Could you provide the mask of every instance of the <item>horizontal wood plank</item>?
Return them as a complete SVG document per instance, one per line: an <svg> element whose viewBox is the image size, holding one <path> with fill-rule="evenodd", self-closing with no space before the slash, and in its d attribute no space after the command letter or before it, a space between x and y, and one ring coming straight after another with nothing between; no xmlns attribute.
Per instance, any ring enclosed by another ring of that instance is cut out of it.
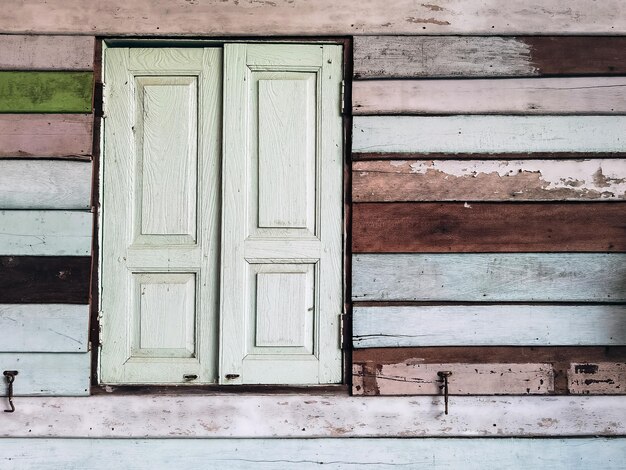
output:
<svg viewBox="0 0 626 470"><path fill-rule="evenodd" d="M89 212L69 211L13 211L0 211L0 256L86 256L91 255L93 214Z"/></svg>
<svg viewBox="0 0 626 470"><path fill-rule="evenodd" d="M363 203L352 205L352 249L354 253L381 253L512 252L626 252L626 205L606 202L566 204L550 203L491 203L487 202L457 203Z"/></svg>
<svg viewBox="0 0 626 470"><path fill-rule="evenodd" d="M626 146L623 137L623 130L626 126L626 116L475 116L358 116L353 119L353 135L352 148L354 152L373 153L477 153L482 155L492 153L573 152L625 152Z"/></svg>
<svg viewBox="0 0 626 470"><path fill-rule="evenodd" d="M398 363L400 364L388 364L372 369L356 364L353 368L353 376L364 376L362 380L370 385L373 380L377 395L443 395L443 382L438 373L442 371L452 372L448 379L448 394L453 395L505 395L548 394L554 391L554 374L551 364L485 363L478 364L470 363L415 364ZM353 386L353 394L357 395L366 394L367 389Z"/></svg>
<svg viewBox="0 0 626 470"><path fill-rule="evenodd" d="M58 36L26 35L0 35L0 69L11 70L93 70L95 42L94 36Z"/></svg>
<svg viewBox="0 0 626 470"><path fill-rule="evenodd" d="M195 396L182 393L172 395L102 395L80 398L55 398L35 397L16 400L17 412L3 417L3 424L0 428L0 437L81 438L263 438L412 437L495 436L538 436L553 437L557 436L622 435L626 432L623 416L626 411L626 398L619 396L514 396L500 397L450 396L450 415L444 415L442 396L388 397L356 397L319 394L302 395L224 394Z"/></svg>
<svg viewBox="0 0 626 470"><path fill-rule="evenodd" d="M579 201L626 200L626 159L608 159L588 160L448 160L444 161L430 160L393 160L357 161L352 164L352 197L354 202L437 201L554 201L558 200Z"/></svg>
<svg viewBox="0 0 626 470"><path fill-rule="evenodd" d="M17 370L18 374L13 384L15 396L85 396L89 395L90 367L90 353L12 353L0 353L0 370ZM6 380L0 387L0 396L6 396L7 392ZM15 407L19 407L17 399Z"/></svg>
<svg viewBox="0 0 626 470"><path fill-rule="evenodd" d="M87 304L89 300L89 295L91 268L91 258L75 256L0 256L0 303L54 303Z"/></svg>
<svg viewBox="0 0 626 470"><path fill-rule="evenodd" d="M92 109L93 72L23 71L0 71L0 113L90 113Z"/></svg>
<svg viewBox="0 0 626 470"><path fill-rule="evenodd" d="M567 77L563 78L484 79L464 80L373 80L353 82L352 91L353 115L387 115L408 114L412 115L501 114L541 115L594 114L599 115L624 114L626 110L626 77Z"/></svg>
<svg viewBox="0 0 626 470"><path fill-rule="evenodd" d="M356 36L354 40L354 78L466 77L503 77L569 75L605 75L626 73L626 37L545 37L476 37L390 36Z"/></svg>
<svg viewBox="0 0 626 470"><path fill-rule="evenodd" d="M28 305L10 304L0 304L0 328L3 338L0 344L0 352L87 352L87 343L89 312L89 306L82 305L45 304L41 305L33 304Z"/></svg>
<svg viewBox="0 0 626 470"><path fill-rule="evenodd" d="M322 466L339 469L362 467L384 470L401 467L439 470L457 468L472 470L538 468L581 470L596 468L611 470L621 469L626 452L626 439L612 439L588 437L573 439L430 439L425 440L391 439L285 439L212 440L180 439L164 441L159 440L109 439L96 440L80 439L6 439L0 442L0 464L7 470L25 470L61 468L87 468L95 470L115 468L142 469L169 468L201 469L212 468L226 468L234 470L253 469L261 470L280 469L308 470Z"/></svg>
<svg viewBox="0 0 626 470"><path fill-rule="evenodd" d="M546 0L520 8L508 2L493 4L487 9L482 2L462 0L433 1L421 5L408 0L397 0L391 9L388 2L377 0L365 2L355 11L353 2L321 0L312 3L305 0L287 0L267 3L227 2L220 0L207 0L191 3L184 0L169 0L165 3L148 0L136 0L132 2L113 0L106 3L86 3L81 0L48 0L45 4L35 0L25 0L6 11L0 21L0 33L65 33L95 35L117 34L134 35L165 35L192 34L218 36L223 35L316 35L409 34L603 34L619 35L626 33L626 22L623 4L618 0L608 0L598 3L587 0L571 0L565 9L559 0Z"/></svg>
<svg viewBox="0 0 626 470"><path fill-rule="evenodd" d="M68 209L83 210L91 208L92 163L88 162L57 160L26 160L16 159L6 160L0 159L0 209Z"/></svg>
<svg viewBox="0 0 626 470"><path fill-rule="evenodd" d="M616 363L602 362L600 363L584 363L572 364L568 372L569 390L571 394L626 394L626 363Z"/></svg>
<svg viewBox="0 0 626 470"><path fill-rule="evenodd" d="M455 301L488 302L510 301L523 302L546 302L550 301L573 302L626 302L626 254L538 253L516 254L512 253L472 254L370 254L354 255L352 265L352 296L354 301Z"/></svg>
<svg viewBox="0 0 626 470"><path fill-rule="evenodd" d="M92 152L92 142L93 114L0 114L0 157L54 157L89 156Z"/></svg>
<svg viewBox="0 0 626 470"><path fill-rule="evenodd" d="M594 152L543 152L529 151L501 153L459 152L450 153L448 152L422 152L416 151L394 152L379 152L358 152L352 153L351 158L352 162L365 161L380 161L391 160L402 161L406 160L439 161L444 160L448 161L452 160L459 161L476 161L477 159L491 161L515 161L532 160L536 161L555 160L581 161L590 159L595 160L607 159L614 160L620 160L626 158L626 151Z"/></svg>
<svg viewBox="0 0 626 470"><path fill-rule="evenodd" d="M353 307L353 347L358 348L440 346L490 346L507 345L516 346L585 345L626 345L626 306L622 305L474 305Z"/></svg>

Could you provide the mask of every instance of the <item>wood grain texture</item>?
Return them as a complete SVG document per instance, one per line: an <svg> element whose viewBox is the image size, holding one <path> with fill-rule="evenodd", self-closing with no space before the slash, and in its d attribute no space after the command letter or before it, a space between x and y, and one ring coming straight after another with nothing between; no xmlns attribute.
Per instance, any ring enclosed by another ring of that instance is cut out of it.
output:
<svg viewBox="0 0 626 470"><path fill-rule="evenodd" d="M453 37L405 36L356 36L354 40L354 78L466 77L508 77L564 75L598 75L621 74L626 73L626 37L529 37Z"/></svg>
<svg viewBox="0 0 626 470"><path fill-rule="evenodd" d="M93 115L89 114L49 114L45 115L35 114L0 114L0 157L55 157L88 156L92 154L92 141Z"/></svg>
<svg viewBox="0 0 626 470"><path fill-rule="evenodd" d="M597 363L573 363L568 371L569 391L573 394L626 394L626 363L611 362L601 362Z"/></svg>
<svg viewBox="0 0 626 470"><path fill-rule="evenodd" d="M444 161L428 160L390 160L358 161L352 163L352 197L354 202L437 201L554 201L558 200L579 201L626 200L626 159L608 159L586 160L448 160Z"/></svg>
<svg viewBox="0 0 626 470"><path fill-rule="evenodd" d="M600 115L623 114L626 110L626 77L568 77L564 78L480 79L470 80L378 80L354 81L352 89L352 110L354 115L429 115L485 114L534 115L550 114L555 115Z"/></svg>
<svg viewBox="0 0 626 470"><path fill-rule="evenodd" d="M92 165L90 162L49 160L24 160L20 159L6 160L0 159L0 209L37 209L86 210L91 208Z"/></svg>
<svg viewBox="0 0 626 470"><path fill-rule="evenodd" d="M0 23L0 33L74 33L104 35L113 34L136 35L171 35L186 34L209 35L311 35L410 34L604 34L618 35L626 33L624 6L619 0L606 0L600 4L586 0L571 0L565 10L559 0L545 0L519 8L507 2L490 5L488 9L482 2L462 0L434 1L423 5L407 0L398 0L390 9L388 3L381 0L370 0L361 3L356 13L352 2L323 0L312 3L305 0L280 0L268 3L226 2L219 0L202 0L190 3L183 0L164 1L138 0L131 3L115 0L105 3L85 3L79 0L49 0L44 4L34 0L26 0L5 12Z"/></svg>
<svg viewBox="0 0 626 470"><path fill-rule="evenodd" d="M67 211L13 211L0 211L0 256L87 256L91 254L93 214L89 212Z"/></svg>
<svg viewBox="0 0 626 470"><path fill-rule="evenodd" d="M353 256L352 297L354 301L460 301L483 302L509 301L524 302L544 301L581 302L626 302L626 254L539 253L517 254L511 253L473 254L366 254Z"/></svg>
<svg viewBox="0 0 626 470"><path fill-rule="evenodd" d="M445 116L441 117L403 116L358 116L353 119L353 135L352 152L381 153L480 153L565 152L623 152L625 148L623 131L626 126L626 116Z"/></svg>
<svg viewBox="0 0 626 470"><path fill-rule="evenodd" d="M395 396L400 395L443 395L443 383L438 371L448 371L452 373L448 380L448 394L453 395L505 395L548 394L554 392L554 373L551 364L487 363L465 363L423 364L386 364L374 369L355 364L353 368L353 376L362 376L362 381L375 389L377 395ZM367 395L370 389L356 387L353 388L353 395Z"/></svg>
<svg viewBox="0 0 626 470"><path fill-rule="evenodd" d="M496 346L500 345L523 346L577 345L626 345L626 305L467 305L427 306L388 306L368 307L354 306L353 311L353 347L359 348L437 346Z"/></svg>
<svg viewBox="0 0 626 470"><path fill-rule="evenodd" d="M115 440L61 439L5 439L0 444L0 464L7 470L39 470L56 468L105 470L113 467L139 469L168 468L173 467L189 469L224 468L235 470L253 469L266 470L275 469L308 470L322 466L338 469L364 467L385 470L401 467L438 469L463 468L468 470L542 468L581 470L596 468L611 470L621 469L626 452L626 439L606 439L589 437L574 439L437 439L418 440L396 439L292 439L206 440L180 439L167 441L119 439Z"/></svg>
<svg viewBox="0 0 626 470"><path fill-rule="evenodd" d="M95 38L88 36L49 36L27 35L0 35L0 69L11 70L93 70L95 43Z"/></svg>
<svg viewBox="0 0 626 470"><path fill-rule="evenodd" d="M490 203L486 202L468 203L366 203L354 204L352 215L352 250L356 253L391 253L502 252L626 252L626 205L606 202L566 204L550 203Z"/></svg>
<svg viewBox="0 0 626 470"><path fill-rule="evenodd" d="M87 396L89 392L89 372L90 356L87 352L79 353L11 353L0 353L0 370L15 370L19 371L14 383L14 396ZM7 396L6 381L0 387L0 396Z"/></svg>
<svg viewBox="0 0 626 470"><path fill-rule="evenodd" d="M580 161L588 159L613 159L617 160L626 158L626 151L608 151L604 152L598 151L589 152L583 151L535 151L497 152L489 153L472 151L468 152L421 152L418 150L408 151L392 151L358 152L352 153L351 158L353 162L360 161L403 160L422 160L426 161L445 160L488 160L492 161L505 160L578 160Z"/></svg>
<svg viewBox="0 0 626 470"><path fill-rule="evenodd" d="M83 305L46 304L40 305L0 304L0 330L4 336L0 347L0 352L86 352L89 314L89 306Z"/></svg>
<svg viewBox="0 0 626 470"><path fill-rule="evenodd" d="M259 438L416 437L491 436L495 437L516 436L534 437L609 435L623 435L626 429L623 417L626 407L625 398L616 396L550 396L516 396L500 397L450 396L450 415L444 415L442 396L388 397L356 397L324 394L296 395L230 394L193 396L182 393L177 395L101 395L82 398L21 398L17 404L19 412L4 416L0 437L109 438Z"/></svg>
<svg viewBox="0 0 626 470"><path fill-rule="evenodd" d="M0 256L0 303L54 303L87 304L89 299L89 290L91 261L91 257L67 256Z"/></svg>
<svg viewBox="0 0 626 470"><path fill-rule="evenodd" d="M0 112L7 113L90 113L92 109L93 72L67 72L47 71L43 72L31 71L0 71Z"/></svg>

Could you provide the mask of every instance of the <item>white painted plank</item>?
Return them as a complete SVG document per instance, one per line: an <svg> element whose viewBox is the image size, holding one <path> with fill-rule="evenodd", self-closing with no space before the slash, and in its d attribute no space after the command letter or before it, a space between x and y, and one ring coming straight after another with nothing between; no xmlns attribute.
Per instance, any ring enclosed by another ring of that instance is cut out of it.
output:
<svg viewBox="0 0 626 470"><path fill-rule="evenodd" d="M568 371L568 389L571 394L626 394L626 364L615 362L597 362L595 363L572 363Z"/></svg>
<svg viewBox="0 0 626 470"><path fill-rule="evenodd" d="M85 211L52 211L2 210L0 214L0 255L53 256L86 256L91 253L93 213Z"/></svg>
<svg viewBox="0 0 626 470"><path fill-rule="evenodd" d="M21 35L0 35L0 68L7 70L93 70L95 37L65 36Z"/></svg>
<svg viewBox="0 0 626 470"><path fill-rule="evenodd" d="M548 468L556 470L585 470L592 469L621 470L626 456L626 439L612 439L588 437L573 439L412 439L361 439L215 440L178 439L165 441L156 440L20 439L7 439L0 441L0 464L7 470L81 469L106 470L113 468L156 470L174 468L196 469L219 468L236 470L251 469L259 470L282 469L306 470L319 468L344 469L368 468L381 470L402 468L444 470L459 468L470 470Z"/></svg>
<svg viewBox="0 0 626 470"><path fill-rule="evenodd" d="M626 150L626 116L445 116L441 117L405 116L358 116L353 119L353 152L380 153L388 152L451 153L515 153L538 152L622 152Z"/></svg>
<svg viewBox="0 0 626 470"><path fill-rule="evenodd" d="M615 0L596 2L589 0L570 0L565 9L561 0L539 0L521 5L509 2L486 3L476 0L432 0L428 3L416 3L411 0L396 0L391 9L389 2L382 0L361 1L357 10L351 0L320 0L313 2L302 0L288 0L265 2L225 2L221 0L205 0L191 3L184 0L155 1L151 0L88 2L81 0L49 0L45 3L35 0L24 0L6 11L0 20L0 33L63 33L109 35L209 35L213 36L252 35L292 35L423 34L476 34L487 35L508 34L608 34L617 35L626 33L626 18L623 1Z"/></svg>
<svg viewBox="0 0 626 470"><path fill-rule="evenodd" d="M0 208L5 209L89 209L91 196L92 166L90 162L55 160L0 160Z"/></svg>
<svg viewBox="0 0 626 470"><path fill-rule="evenodd" d="M626 305L559 306L531 305L471 305L465 306L451 305L447 306L413 306L353 307L353 344L355 348L441 346L557 346L626 345Z"/></svg>
<svg viewBox="0 0 626 470"><path fill-rule="evenodd" d="M0 304L0 330L2 334L2 340L0 344L0 352L87 352L89 313L89 305L41 304Z"/></svg>
<svg viewBox="0 0 626 470"><path fill-rule="evenodd" d="M472 254L435 254L431 255L413 254L353 255L352 297L356 301L401 301L474 301L478 302L501 301L523 301L620 302L626 301L626 254L540 253L530 253Z"/></svg>
<svg viewBox="0 0 626 470"><path fill-rule="evenodd" d="M586 160L383 160L353 162L352 195L355 202L434 201L519 201L578 200L593 201L626 199L626 159L590 159Z"/></svg>
<svg viewBox="0 0 626 470"><path fill-rule="evenodd" d="M626 435L626 396L512 396L502 397L450 396L450 415L444 415L443 396L385 397L352 397L334 394L238 395L193 395L180 393L176 395L98 395L81 398L36 397L19 399L16 403L19 412L3 416L0 437L171 438L250 438L378 437L535 436L552 437L557 436Z"/></svg>
<svg viewBox="0 0 626 470"><path fill-rule="evenodd" d="M626 77L569 77L561 78L491 79L459 80L379 80L357 81L353 84L353 115L422 114L452 115L457 114L517 114L530 115L553 114L623 114L626 110Z"/></svg>
<svg viewBox="0 0 626 470"><path fill-rule="evenodd" d="M0 353L0 370L16 370L20 373L16 377L14 384L14 395L19 396L86 396L89 392L90 366L90 353L10 353ZM6 396L6 381L4 386L0 387L0 396Z"/></svg>

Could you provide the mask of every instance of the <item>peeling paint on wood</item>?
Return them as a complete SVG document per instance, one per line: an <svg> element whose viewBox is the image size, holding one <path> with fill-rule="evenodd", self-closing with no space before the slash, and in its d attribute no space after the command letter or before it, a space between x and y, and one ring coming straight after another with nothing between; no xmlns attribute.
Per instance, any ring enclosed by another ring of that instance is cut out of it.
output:
<svg viewBox="0 0 626 470"><path fill-rule="evenodd" d="M376 390L373 394L380 395L442 395L443 382L438 375L438 371L451 371L452 375L448 378L449 390L449 395L464 395L479 394L500 395L547 394L554 391L554 374L551 364L527 364L509 363L505 364L491 363L456 363L424 364L403 362L396 364L386 364L376 368L373 378L375 382ZM370 389L363 388L360 393L353 386L353 393L368 395L372 394Z"/></svg>
<svg viewBox="0 0 626 470"><path fill-rule="evenodd" d="M626 363L596 362L598 363L572 363L568 372L569 392L573 394L626 394Z"/></svg>
<svg viewBox="0 0 626 470"><path fill-rule="evenodd" d="M597 160L505 160L495 161L473 160L422 161L418 160L391 160L360 161L352 163L352 197L355 202L434 201L507 201L596 200L626 200L626 159L601 159Z"/></svg>
<svg viewBox="0 0 626 470"><path fill-rule="evenodd" d="M0 71L0 113L90 113L92 109L93 72L66 72L48 71L44 72L28 71Z"/></svg>
<svg viewBox="0 0 626 470"><path fill-rule="evenodd" d="M354 40L354 78L469 77L509 77L563 75L605 75L626 73L626 38L620 37L468 37L397 36L356 36Z"/></svg>
<svg viewBox="0 0 626 470"><path fill-rule="evenodd" d="M570 204L554 203L493 203L485 202L409 203L399 202L395 203L364 203L354 204L352 210L352 249L354 253L389 253L504 252L626 252L626 205L606 202Z"/></svg>
<svg viewBox="0 0 626 470"><path fill-rule="evenodd" d="M510 114L533 115L549 114L556 115L574 114L581 115L623 114L626 110L626 77L568 77L562 78L490 79L462 80L379 80L357 81L353 83L353 115L433 114L442 115L471 114Z"/></svg>
<svg viewBox="0 0 626 470"><path fill-rule="evenodd" d="M92 152L92 141L93 115L89 114L49 114L45 115L31 114L15 114L7 115L0 114L0 157L52 157L89 156Z"/></svg>
<svg viewBox="0 0 626 470"><path fill-rule="evenodd" d="M94 36L59 36L25 35L0 35L0 69L11 70L93 70L95 40Z"/></svg>

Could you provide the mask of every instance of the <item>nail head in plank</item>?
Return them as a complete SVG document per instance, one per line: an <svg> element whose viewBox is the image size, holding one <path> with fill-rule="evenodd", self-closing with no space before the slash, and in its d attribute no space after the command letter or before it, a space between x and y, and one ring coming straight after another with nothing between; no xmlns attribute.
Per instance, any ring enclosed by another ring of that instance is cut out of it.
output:
<svg viewBox="0 0 626 470"><path fill-rule="evenodd" d="M353 347L360 348L439 346L559 346L626 345L626 305L504 305L389 306L367 307L354 306L353 311Z"/></svg>
<svg viewBox="0 0 626 470"><path fill-rule="evenodd" d="M87 305L41 304L0 304L0 329L3 338L0 344L0 352L87 352L89 309Z"/></svg>
<svg viewBox="0 0 626 470"><path fill-rule="evenodd" d="M353 256L352 296L354 301L466 301L483 302L506 301L529 302L539 301L586 302L626 302L626 254L538 253L516 254L512 253L472 254L365 254Z"/></svg>
<svg viewBox="0 0 626 470"><path fill-rule="evenodd" d="M94 36L61 36L39 35L0 35L0 69L11 70L93 70L95 40Z"/></svg>
<svg viewBox="0 0 626 470"><path fill-rule="evenodd" d="M67 72L47 71L43 72L31 71L0 71L0 113L90 113L92 110L93 72Z"/></svg>

